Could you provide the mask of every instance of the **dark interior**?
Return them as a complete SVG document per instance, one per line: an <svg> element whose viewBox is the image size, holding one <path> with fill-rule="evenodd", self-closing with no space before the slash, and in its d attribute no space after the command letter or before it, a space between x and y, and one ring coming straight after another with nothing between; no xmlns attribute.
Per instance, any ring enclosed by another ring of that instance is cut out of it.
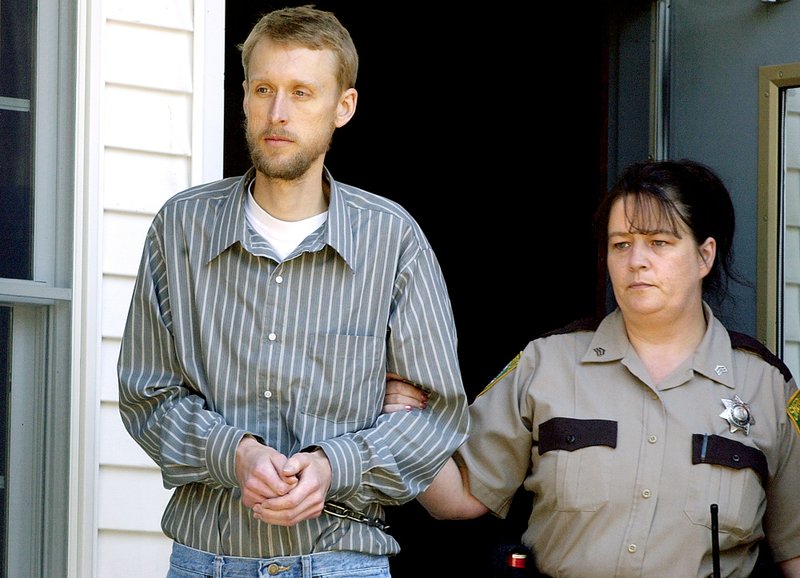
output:
<svg viewBox="0 0 800 578"><path fill-rule="evenodd" d="M459 353L465 384L470 400L536 335L602 309L605 297L590 227L591 215L607 182L608 41L605 1L582 4L579 18L572 3L539 3L535 11L505 2L472 10L456 5L358 3L341 1L316 2L317 7L334 11L353 36L360 55L358 111L352 121L337 132L325 163L336 179L399 201L417 218L439 257L449 287L459 338ZM507 521L488 516L474 521L433 521L416 502L388 509L388 521L403 550L391 563L394 578L438 575L493 576L488 564L498 543L518 540L526 524L530 497L521 493ZM261 13L276 7L305 2L226 3L226 51L225 176L239 175L250 166L242 131L242 67L237 47Z"/></svg>

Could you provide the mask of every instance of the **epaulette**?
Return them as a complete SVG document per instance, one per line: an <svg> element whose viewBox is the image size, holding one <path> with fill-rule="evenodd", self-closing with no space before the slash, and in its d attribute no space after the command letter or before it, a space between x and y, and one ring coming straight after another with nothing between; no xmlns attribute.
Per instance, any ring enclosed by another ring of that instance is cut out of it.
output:
<svg viewBox="0 0 800 578"><path fill-rule="evenodd" d="M735 349L741 349L749 351L757 355L774 367L778 368L787 382L792 378L791 371L781 359L773 353L762 343L749 335L733 331L729 331L732 347Z"/></svg>
<svg viewBox="0 0 800 578"><path fill-rule="evenodd" d="M591 331L596 330L601 320L595 317L585 317L571 322L557 329L548 331L538 336L541 337L571 333L581 331ZM493 380L478 393L476 397L479 397L488 391L498 382L509 373L516 368L522 356L522 351L513 358Z"/></svg>
<svg viewBox="0 0 800 578"><path fill-rule="evenodd" d="M603 319L595 316L590 316L575 320L559 328L548 331L540 335L540 337L547 337L552 335L556 335L584 331L595 331Z"/></svg>

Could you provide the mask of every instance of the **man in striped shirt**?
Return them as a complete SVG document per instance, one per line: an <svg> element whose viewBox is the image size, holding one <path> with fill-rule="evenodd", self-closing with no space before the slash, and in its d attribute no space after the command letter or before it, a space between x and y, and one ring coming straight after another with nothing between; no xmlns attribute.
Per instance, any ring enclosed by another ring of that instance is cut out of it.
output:
<svg viewBox="0 0 800 578"><path fill-rule="evenodd" d="M347 124L356 110L358 57L349 34L332 13L306 6L278 10L264 15L241 46L247 141L254 166L243 176L194 187L176 195L159 210L149 230L125 328L118 366L121 417L129 433L160 467L165 487L174 489L162 521L162 529L174 542L169 575L262 576L389 575L388 557L400 549L383 525L383 506L408 502L428 486L449 455L466 439L469 417L457 357L457 340L448 293L437 258L416 221L395 202L334 180L323 162L335 129ZM403 375L431 392L426 411L380 415L387 371Z"/></svg>

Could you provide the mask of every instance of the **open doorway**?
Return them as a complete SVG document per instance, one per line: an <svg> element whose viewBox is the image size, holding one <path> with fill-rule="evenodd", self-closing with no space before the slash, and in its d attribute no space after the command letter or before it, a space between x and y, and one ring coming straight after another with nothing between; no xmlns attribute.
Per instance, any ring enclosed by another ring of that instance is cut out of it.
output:
<svg viewBox="0 0 800 578"><path fill-rule="evenodd" d="M352 121L336 133L326 164L338 180L399 201L419 221L438 256L447 281L457 325L462 372L470 401L534 336L595 312L599 304L597 250L591 236L591 215L606 186L607 115L607 44L604 1L581 6L579 15L574 4L553 3L538 5L534 17L511 3L485 5L474 10L445 10L420 2L391 4L320 1L315 6L333 11L350 30L360 54L358 111ZM485 569L494 540L520 534L525 518L513 513L509 521L435 522L415 502L388 511L392 532L404 550L392 563L393 577L432 575L445 571L454 575L489 575ZM229 2L226 11L226 53L225 176L239 175L250 166L242 129L242 68L238 46L261 13L279 5ZM462 546L457 552L444 551L436 538L446 533Z"/></svg>

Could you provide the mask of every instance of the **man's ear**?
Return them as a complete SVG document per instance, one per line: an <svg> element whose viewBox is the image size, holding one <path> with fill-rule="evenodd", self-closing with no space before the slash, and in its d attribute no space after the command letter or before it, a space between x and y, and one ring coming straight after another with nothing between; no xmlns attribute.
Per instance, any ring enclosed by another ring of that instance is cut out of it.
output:
<svg viewBox="0 0 800 578"><path fill-rule="evenodd" d="M335 121L335 125L338 129L348 123L353 116L356 109L358 93L355 88L349 88L343 92L337 105Z"/></svg>

